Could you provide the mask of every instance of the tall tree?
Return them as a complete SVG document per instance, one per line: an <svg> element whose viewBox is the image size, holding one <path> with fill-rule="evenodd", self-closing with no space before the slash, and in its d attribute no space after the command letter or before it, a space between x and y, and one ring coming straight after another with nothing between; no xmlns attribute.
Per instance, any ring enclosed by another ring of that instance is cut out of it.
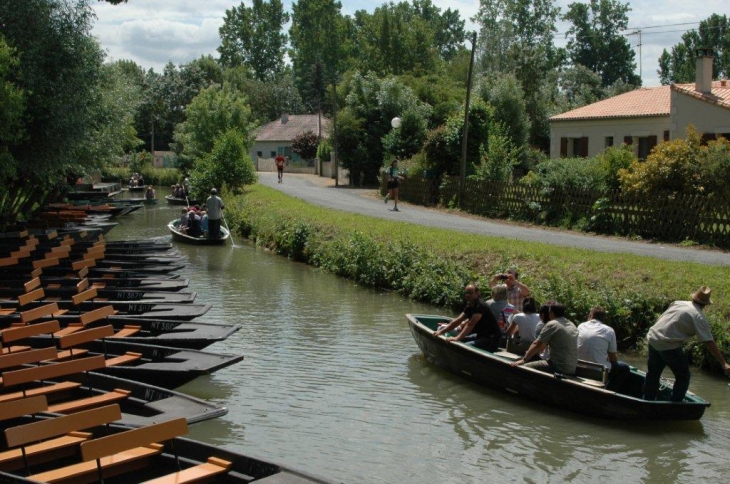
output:
<svg viewBox="0 0 730 484"><path fill-rule="evenodd" d="M242 65L252 70L255 78L261 81L272 80L282 73L285 67L284 60L288 40L288 36L283 31L283 26L291 20L289 14L283 10L282 0L253 0L251 7L246 7L243 2L238 6L227 10L223 25L219 30L222 44L217 48L220 55L220 62L223 66L232 67Z"/></svg>
<svg viewBox="0 0 730 484"><path fill-rule="evenodd" d="M348 30L348 22L341 13L342 3L334 0L300 0L292 4L292 24L290 30L290 38L291 48L289 53L292 63L295 82L305 103L316 106L320 98L323 87L319 85L316 65L320 65L321 79L324 84L328 84L336 80L343 71L342 67L347 56L347 47L346 34Z"/></svg>
<svg viewBox="0 0 730 484"><path fill-rule="evenodd" d="M547 79L562 62L563 53L555 47L553 39L556 32L556 23L560 9L554 5L554 0L480 0L480 8L475 19L480 25L479 53L481 70L487 73L513 73L519 81L525 94L526 109L531 123L529 140L532 145L547 150L549 146L549 128L547 120L550 110L546 102L550 102L552 98L546 98Z"/></svg>
<svg viewBox="0 0 730 484"><path fill-rule="evenodd" d="M14 49L10 48L0 33L0 185L5 186L13 180L16 174L17 160L14 159L9 150L12 145L22 140L24 133L23 116L25 109L25 92L11 80L15 75L18 64L18 60Z"/></svg>
<svg viewBox="0 0 730 484"><path fill-rule="evenodd" d="M671 53L665 49L659 59L659 68L658 73L662 84L679 83L688 83L693 81L695 76L695 67L696 49L712 49L713 58L713 78L730 76L730 21L726 15L714 14L700 22L698 29L689 31L682 35L682 41L671 48Z"/></svg>
<svg viewBox="0 0 730 484"><path fill-rule="evenodd" d="M40 187L52 185L73 173L79 174L85 168L77 157L80 146L88 142L100 120L92 114L100 99L101 69L104 53L91 35L91 29L94 16L89 0L29 0L21 2L10 0L0 0L0 31L9 46L17 52L19 63L10 80L27 94L24 122L25 138L9 147L9 152L18 162L18 176L22 178L25 186L36 185Z"/></svg>
<svg viewBox="0 0 730 484"><path fill-rule="evenodd" d="M627 39L621 32L628 28L628 13L631 9L628 3L623 4L616 0L590 0L589 3L571 3L562 19L572 23L565 36L570 38L567 45L568 56L574 66L583 65L600 76L602 87L608 87L619 81L636 86L641 85L641 78L634 72L636 68L635 54Z"/></svg>

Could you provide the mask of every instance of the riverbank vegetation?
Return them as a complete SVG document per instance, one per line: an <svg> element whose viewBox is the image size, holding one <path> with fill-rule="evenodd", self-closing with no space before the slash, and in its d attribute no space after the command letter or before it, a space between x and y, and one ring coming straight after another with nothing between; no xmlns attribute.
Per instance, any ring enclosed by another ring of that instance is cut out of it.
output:
<svg viewBox="0 0 730 484"><path fill-rule="evenodd" d="M355 281L364 286L394 290L406 297L459 311L463 305L462 287L473 280L485 289L493 275L511 268L517 269L523 282L530 287L539 301L555 299L566 305L571 321L583 322L591 307L597 305L606 307L622 348L635 347L641 349L646 331L673 300L688 299L691 292L701 285L709 285L713 290L714 304L707 313L718 343L725 354L730 354L727 320L730 314L730 283L727 279L727 268L682 262L675 262L626 254L605 253L463 233L384 220L317 207L258 184L248 189L244 195L227 199L227 219L233 229L256 244L298 261L304 262ZM697 364L710 367L716 363L698 345L692 351Z"/></svg>

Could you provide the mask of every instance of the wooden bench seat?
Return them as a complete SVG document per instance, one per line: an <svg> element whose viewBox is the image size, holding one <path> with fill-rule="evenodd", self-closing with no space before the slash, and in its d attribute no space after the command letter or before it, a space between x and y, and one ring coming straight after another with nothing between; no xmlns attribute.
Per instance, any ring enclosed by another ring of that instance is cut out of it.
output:
<svg viewBox="0 0 730 484"><path fill-rule="evenodd" d="M88 354L88 350L81 348L71 348L71 349L59 351L56 356L55 361L61 361L71 359Z"/></svg>
<svg viewBox="0 0 730 484"><path fill-rule="evenodd" d="M15 352L5 355L0 356L0 370L17 367L29 363L38 363L38 362L57 358L57 352L55 347L48 347L47 348L35 349L19 352Z"/></svg>
<svg viewBox="0 0 730 484"><path fill-rule="evenodd" d="M54 460L76 454L78 445L91 437L91 433L74 431L66 435L35 444L25 446L24 449L12 449L6 451L0 452L0 471L11 471L20 469L24 467L23 454L23 450L29 465L34 465Z"/></svg>
<svg viewBox="0 0 730 484"><path fill-rule="evenodd" d="M72 374L84 372L105 367L104 357L100 355L71 361L58 363L4 372L3 375L2 387L9 387L33 381L43 381Z"/></svg>
<svg viewBox="0 0 730 484"><path fill-rule="evenodd" d="M48 411L53 413L70 414L94 408L119 402L128 398L131 392L123 389L114 389L113 391L89 397L61 403L49 406Z"/></svg>
<svg viewBox="0 0 730 484"><path fill-rule="evenodd" d="M127 352L123 355L122 355L106 359L106 367L127 365L134 362L138 361L142 358L142 354L135 352Z"/></svg>
<svg viewBox="0 0 730 484"><path fill-rule="evenodd" d="M27 324L47 316L51 316L59 312L59 308L57 303L51 303L36 308L20 312L19 311L20 319L20 323Z"/></svg>
<svg viewBox="0 0 730 484"><path fill-rule="evenodd" d="M81 383L65 381L62 382L51 384L26 390L25 392L21 391L18 391L0 394L0 402L6 402L39 395L45 395L52 396L56 394L72 390L81 387Z"/></svg>
<svg viewBox="0 0 730 484"><path fill-rule="evenodd" d="M107 325L94 328L78 330L69 334L59 336L57 345L59 349L66 349L74 347L84 343L112 336L114 333L114 329L112 325ZM59 335L60 331L55 334Z"/></svg>
<svg viewBox="0 0 730 484"><path fill-rule="evenodd" d="M42 482L84 484L97 481L100 473L106 478L139 469L147 466L150 457L160 454L165 447L158 442L164 442L187 433L187 424L184 418L174 420L130 430L80 443L81 458L83 462L29 476L30 479Z"/></svg>
<svg viewBox="0 0 730 484"><path fill-rule="evenodd" d="M135 325L125 325L122 329L116 332L111 338L122 338L134 335L141 331L141 326Z"/></svg>
<svg viewBox="0 0 730 484"><path fill-rule="evenodd" d="M6 402L0 402L0 421L8 420L45 411L46 411L48 407L46 395L39 395L31 397L23 398Z"/></svg>
<svg viewBox="0 0 730 484"><path fill-rule="evenodd" d="M207 462L164 476L144 482L143 484L190 484L200 482L205 482L218 475L228 472L233 463L214 457L209 457Z"/></svg>

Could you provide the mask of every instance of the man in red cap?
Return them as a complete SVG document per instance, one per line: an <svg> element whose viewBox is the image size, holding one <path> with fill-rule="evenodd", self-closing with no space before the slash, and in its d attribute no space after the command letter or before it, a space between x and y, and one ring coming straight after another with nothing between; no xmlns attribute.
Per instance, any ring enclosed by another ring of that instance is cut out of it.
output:
<svg viewBox="0 0 730 484"><path fill-rule="evenodd" d="M704 313L704 307L712 303L711 290L708 286L702 286L691 295L691 301L674 301L647 333L648 350L647 372L644 387L644 399L649 400L656 400L661 376L663 370L667 365L675 376L675 381L669 401L682 402L689 387L690 373L688 360L682 349L683 344L696 335L698 339L721 365L726 375L730 375L730 365L726 362L715 341Z"/></svg>

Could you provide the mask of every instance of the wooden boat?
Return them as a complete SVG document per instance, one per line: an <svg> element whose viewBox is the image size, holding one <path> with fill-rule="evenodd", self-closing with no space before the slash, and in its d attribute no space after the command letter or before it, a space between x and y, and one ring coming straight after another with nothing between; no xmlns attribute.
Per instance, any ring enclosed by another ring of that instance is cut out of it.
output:
<svg viewBox="0 0 730 484"><path fill-rule="evenodd" d="M182 419L168 420L138 428L131 428L117 424L121 409L116 405L110 405L65 416L48 417L38 413L47 406L43 398L33 398L24 406L15 405L2 408L3 413L9 417L3 428L4 438L11 450L2 453L0 481L11 483L49 482L60 483L95 482L152 483L156 484L200 482L238 484L254 482L288 484L325 484L332 482L270 462L225 450L211 445L184 438L188 431L188 424Z"/></svg>
<svg viewBox="0 0 730 484"><path fill-rule="evenodd" d="M165 388L174 389L200 376L210 374L220 369L242 361L244 357L240 355L214 353L188 349L136 343L128 341L124 338L105 337L102 341L103 334L112 334L112 328L99 327L94 330L88 330L64 337L50 338L51 336L26 338L18 343L26 343L33 348L47 348L55 345L59 352L66 350L70 358L84 358L101 355L109 362L105 368L99 368L97 372Z"/></svg>
<svg viewBox="0 0 730 484"><path fill-rule="evenodd" d="M174 418L184 418L190 423L201 421L223 415L228 412L226 408L175 391L99 373L93 373L97 369L104 368L105 360L103 356L92 357L35 366L23 366L2 373L2 385L0 389L0 402L7 402L37 395L45 395L49 403L48 413L64 414L112 403L118 403L122 410L122 424L132 426L148 425L158 421ZM35 354L46 353L56 349L49 348L18 352L3 358L30 358Z"/></svg>
<svg viewBox="0 0 730 484"><path fill-rule="evenodd" d="M146 190L146 185L137 185L131 186L133 185L128 185L128 190L131 192L142 192Z"/></svg>
<svg viewBox="0 0 730 484"><path fill-rule="evenodd" d="M439 322L446 321L451 318L437 315L417 315L408 314L407 318L412 335L428 361L474 382L522 396L528 399L563 409L603 418L629 420L696 420L701 418L710 403L689 392L683 402L676 403L668 401L671 386L666 384L660 392L661 401L648 401L641 399L645 373L633 369L620 393L606 390L603 382L593 378L595 364L580 362L577 376L555 375L524 367L511 367L510 363L521 357L505 351L492 353L461 343L450 343L442 336L437 337L433 334Z"/></svg>
<svg viewBox="0 0 730 484"><path fill-rule="evenodd" d="M165 198L168 204L172 205L185 206L190 206L195 205L199 202L197 200L190 198L179 198L172 195L166 195Z"/></svg>
<svg viewBox="0 0 730 484"><path fill-rule="evenodd" d="M220 231L222 236L218 239L210 239L204 236L198 237L193 237L183 233L178 230L179 218L168 223L168 228L171 233L174 240L176 240L187 243L199 245L218 245L225 244L230 235L228 231L225 227L221 227Z"/></svg>

